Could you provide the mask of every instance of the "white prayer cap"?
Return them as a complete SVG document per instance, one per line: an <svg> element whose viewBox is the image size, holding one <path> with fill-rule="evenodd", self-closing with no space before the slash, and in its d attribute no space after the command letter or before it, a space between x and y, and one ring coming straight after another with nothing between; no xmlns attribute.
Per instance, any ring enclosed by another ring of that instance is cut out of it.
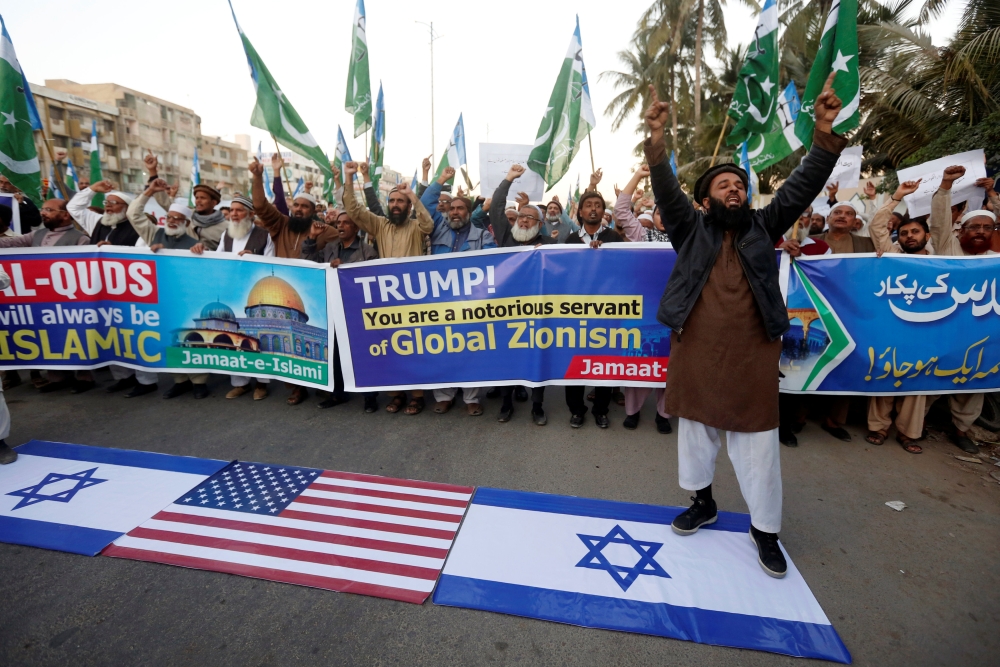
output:
<svg viewBox="0 0 1000 667"><path fill-rule="evenodd" d="M639 221L640 220L649 220L651 223L653 220L653 216L652 214L648 212L644 212L638 216Z"/></svg>
<svg viewBox="0 0 1000 667"><path fill-rule="evenodd" d="M114 190L107 192L108 196L114 196L120 199L127 204L131 204L134 199L133 195L121 191Z"/></svg>
<svg viewBox="0 0 1000 667"><path fill-rule="evenodd" d="M310 193L305 192L301 192L293 198L296 199L305 199L311 203L315 206L317 202L315 196Z"/></svg>
<svg viewBox="0 0 1000 667"><path fill-rule="evenodd" d="M190 219L192 214L192 210L186 206L177 202L173 202L167 211L170 212L178 213L184 216L185 218Z"/></svg>
<svg viewBox="0 0 1000 667"><path fill-rule="evenodd" d="M839 207L845 206L853 209L858 217L863 216L865 212L863 207L859 201L852 200L848 201L842 201L837 203L831 207L830 212L831 213Z"/></svg>
<svg viewBox="0 0 1000 667"><path fill-rule="evenodd" d="M992 211L982 209L967 212L961 217L960 222L963 225L969 220L976 217L989 217L995 224L996 220L996 216Z"/></svg>

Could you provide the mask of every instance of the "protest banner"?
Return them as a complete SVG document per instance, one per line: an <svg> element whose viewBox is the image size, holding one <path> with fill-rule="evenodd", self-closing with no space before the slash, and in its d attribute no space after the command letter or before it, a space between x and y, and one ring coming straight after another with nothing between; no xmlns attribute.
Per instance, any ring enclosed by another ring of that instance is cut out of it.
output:
<svg viewBox="0 0 1000 667"><path fill-rule="evenodd" d="M663 386L669 354L669 331L655 319L659 301L676 256L668 244L609 244L595 250L584 246L550 246L470 252L445 256L383 260L340 266L334 286L333 307L345 384L348 390L372 391L414 387L437 388L458 386L531 385Z"/></svg>
<svg viewBox="0 0 1000 667"><path fill-rule="evenodd" d="M23 233L21 229L19 210L19 206L17 201L13 194L7 193L0 193L0 205L8 206L12 211L12 219L10 224L10 228L15 234L19 234Z"/></svg>
<svg viewBox="0 0 1000 667"><path fill-rule="evenodd" d="M832 183L837 183L840 190L854 189L859 186L863 146L851 146L844 149L838 158L838 162L827 181L827 187Z"/></svg>
<svg viewBox="0 0 1000 667"><path fill-rule="evenodd" d="M787 276L787 305L792 329L783 337L781 391L832 394L947 394L963 392L986 392L1000 390L1000 307L996 299L996 274L1000 267L1000 257L978 256L951 258L887 254L879 259L871 255L801 258L792 263Z"/></svg>
<svg viewBox="0 0 1000 667"><path fill-rule="evenodd" d="M0 293L0 369L89 369L113 364L157 372L209 372L271 378L318 388L330 388L329 355L333 345L327 317L328 267L310 262L209 253L202 256L180 251L159 251L109 246L82 250L70 248L34 248L0 251L0 265L13 279L10 287Z"/></svg>
<svg viewBox="0 0 1000 667"><path fill-rule="evenodd" d="M986 176L984 150L979 149L941 158L896 171L899 183L921 179L920 185L917 191L904 197L910 217L917 217L929 214L931 210L931 200L940 185L945 168L956 165L965 167L966 173L952 184L951 195L952 205L968 202L970 209L979 208L984 196L984 189L975 185L975 181Z"/></svg>
<svg viewBox="0 0 1000 667"><path fill-rule="evenodd" d="M529 145L480 143L480 195L489 199L506 176L512 164L526 165L533 146ZM544 195L545 183L541 176L527 168L523 174L513 181L509 192L512 198L519 192L525 192L531 201L541 201Z"/></svg>

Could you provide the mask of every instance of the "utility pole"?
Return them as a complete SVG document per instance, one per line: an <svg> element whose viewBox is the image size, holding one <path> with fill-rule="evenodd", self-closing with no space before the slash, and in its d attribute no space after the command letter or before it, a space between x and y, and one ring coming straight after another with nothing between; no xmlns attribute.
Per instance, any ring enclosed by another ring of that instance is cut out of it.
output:
<svg viewBox="0 0 1000 667"><path fill-rule="evenodd" d="M434 34L433 22L427 23L419 21L414 22L429 27L430 40L429 44L430 48L430 58L431 64L430 68L431 98L431 139L432 143L431 162L432 171L434 168L435 133L434 128L435 124L434 117L434 52L433 45L435 40L442 36Z"/></svg>

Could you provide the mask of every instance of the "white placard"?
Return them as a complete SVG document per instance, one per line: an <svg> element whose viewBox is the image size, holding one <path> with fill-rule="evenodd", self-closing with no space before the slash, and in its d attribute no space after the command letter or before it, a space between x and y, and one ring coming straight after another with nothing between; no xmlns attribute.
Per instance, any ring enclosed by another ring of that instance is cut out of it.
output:
<svg viewBox="0 0 1000 667"><path fill-rule="evenodd" d="M811 206L813 214L819 214L825 217L828 216L831 209L828 196L824 194L814 200Z"/></svg>
<svg viewBox="0 0 1000 667"><path fill-rule="evenodd" d="M898 182L903 182L922 179L918 190L904 198L910 217L917 217L929 214L931 210L931 199L940 186L944 169L954 165L963 166L966 170L964 176L954 181L951 191L951 199L952 205L967 201L972 209L979 208L984 196L984 189L975 186L975 181L986 176L984 150L978 149L926 162L916 166L897 171Z"/></svg>
<svg viewBox="0 0 1000 667"><path fill-rule="evenodd" d="M15 234L19 234L23 233L21 229L19 213L19 206L17 201L13 194L5 193L0 193L0 204L6 205L12 209L12 218L10 228Z"/></svg>
<svg viewBox="0 0 1000 667"><path fill-rule="evenodd" d="M514 180L510 189L510 199L514 198L518 192L526 192L530 201L538 202L543 200L545 184L540 175L526 168L533 145L501 144L480 143L480 193L482 197L490 198L507 174L512 164L517 163L526 167L525 174Z"/></svg>
<svg viewBox="0 0 1000 667"><path fill-rule="evenodd" d="M153 214L156 218L158 226L164 226L167 212L161 207L153 197L150 197L147 202L144 208L144 212Z"/></svg>
<svg viewBox="0 0 1000 667"><path fill-rule="evenodd" d="M837 183L840 190L856 188L859 186L863 146L852 146L845 149L838 158L838 161L827 181L828 186L832 183Z"/></svg>

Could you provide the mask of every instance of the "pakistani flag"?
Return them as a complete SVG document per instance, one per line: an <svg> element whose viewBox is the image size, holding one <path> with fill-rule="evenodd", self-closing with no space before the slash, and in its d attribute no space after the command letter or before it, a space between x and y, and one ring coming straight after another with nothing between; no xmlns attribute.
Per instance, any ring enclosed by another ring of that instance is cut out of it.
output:
<svg viewBox="0 0 1000 667"><path fill-rule="evenodd" d="M803 96L801 111L796 120L795 133L803 145L810 148L815 124L815 102L831 72L836 72L832 87L844 104L833 124L834 133L842 134L859 126L860 79L858 67L857 0L834 0L826 20L818 49Z"/></svg>
<svg viewBox="0 0 1000 667"><path fill-rule="evenodd" d="M346 111L354 115L354 135L355 139L372 127L372 114L370 81L364 0L357 0L352 37L352 48L347 81L347 86L345 106Z"/></svg>
<svg viewBox="0 0 1000 667"><path fill-rule="evenodd" d="M0 113L2 120L0 135L0 173L16 187L33 198L37 198L41 193L41 179L40 166L34 141L33 130L41 128L32 94L17 58L12 42L2 18L0 17Z"/></svg>
<svg viewBox="0 0 1000 667"><path fill-rule="evenodd" d="M256 92L256 103L250 121L252 126L269 132L279 142L314 161L325 175L331 170L325 160L325 155L298 114L283 93L238 24L230 1L230 8L244 48L251 76Z"/></svg>
<svg viewBox="0 0 1000 667"><path fill-rule="evenodd" d="M200 184L200 165L197 147L194 151L191 174L190 178L191 182L191 188L189 192L188 207L194 209L194 187Z"/></svg>
<svg viewBox="0 0 1000 667"><path fill-rule="evenodd" d="M92 131L89 149L89 176L91 185L104 179L103 178L98 141L97 125L96 120L92 120ZM96 193L91 201L91 205L97 207L103 207L104 197L104 193Z"/></svg>
<svg viewBox="0 0 1000 667"><path fill-rule="evenodd" d="M801 104L793 80L784 90L780 96L777 114L778 128L768 134L753 136L746 141L750 165L758 172L780 161L802 146L801 142L795 132L795 125ZM740 150L734 157L734 162L740 162Z"/></svg>
<svg viewBox="0 0 1000 667"><path fill-rule="evenodd" d="M538 131L528 162L528 168L542 176L549 188L565 175L583 140L596 124L590 94L588 81L582 55L582 43L578 15L575 29L561 69L550 97L546 111Z"/></svg>
<svg viewBox="0 0 1000 667"><path fill-rule="evenodd" d="M369 172L372 185L376 192L383 172L383 156L385 141L385 130L384 103L381 82L376 104L374 128L369 158Z"/></svg>
<svg viewBox="0 0 1000 667"><path fill-rule="evenodd" d="M774 129L774 113L777 105L779 74L778 27L778 11L776 0L767 0L760 14L754 37L748 49L746 58L740 71L728 114L737 123L726 139L729 145L742 143L755 134L766 134Z"/></svg>
<svg viewBox="0 0 1000 667"><path fill-rule="evenodd" d="M65 174L65 183L68 188L74 192L78 192L80 189L79 179L76 171L69 156L67 155Z"/></svg>
<svg viewBox="0 0 1000 667"><path fill-rule="evenodd" d="M467 164L465 135L463 115L460 112L460 116L451 136L448 146L441 158L435 176L439 177L447 166L454 168L457 174L460 167ZM454 182L454 177L447 182L450 184Z"/></svg>

